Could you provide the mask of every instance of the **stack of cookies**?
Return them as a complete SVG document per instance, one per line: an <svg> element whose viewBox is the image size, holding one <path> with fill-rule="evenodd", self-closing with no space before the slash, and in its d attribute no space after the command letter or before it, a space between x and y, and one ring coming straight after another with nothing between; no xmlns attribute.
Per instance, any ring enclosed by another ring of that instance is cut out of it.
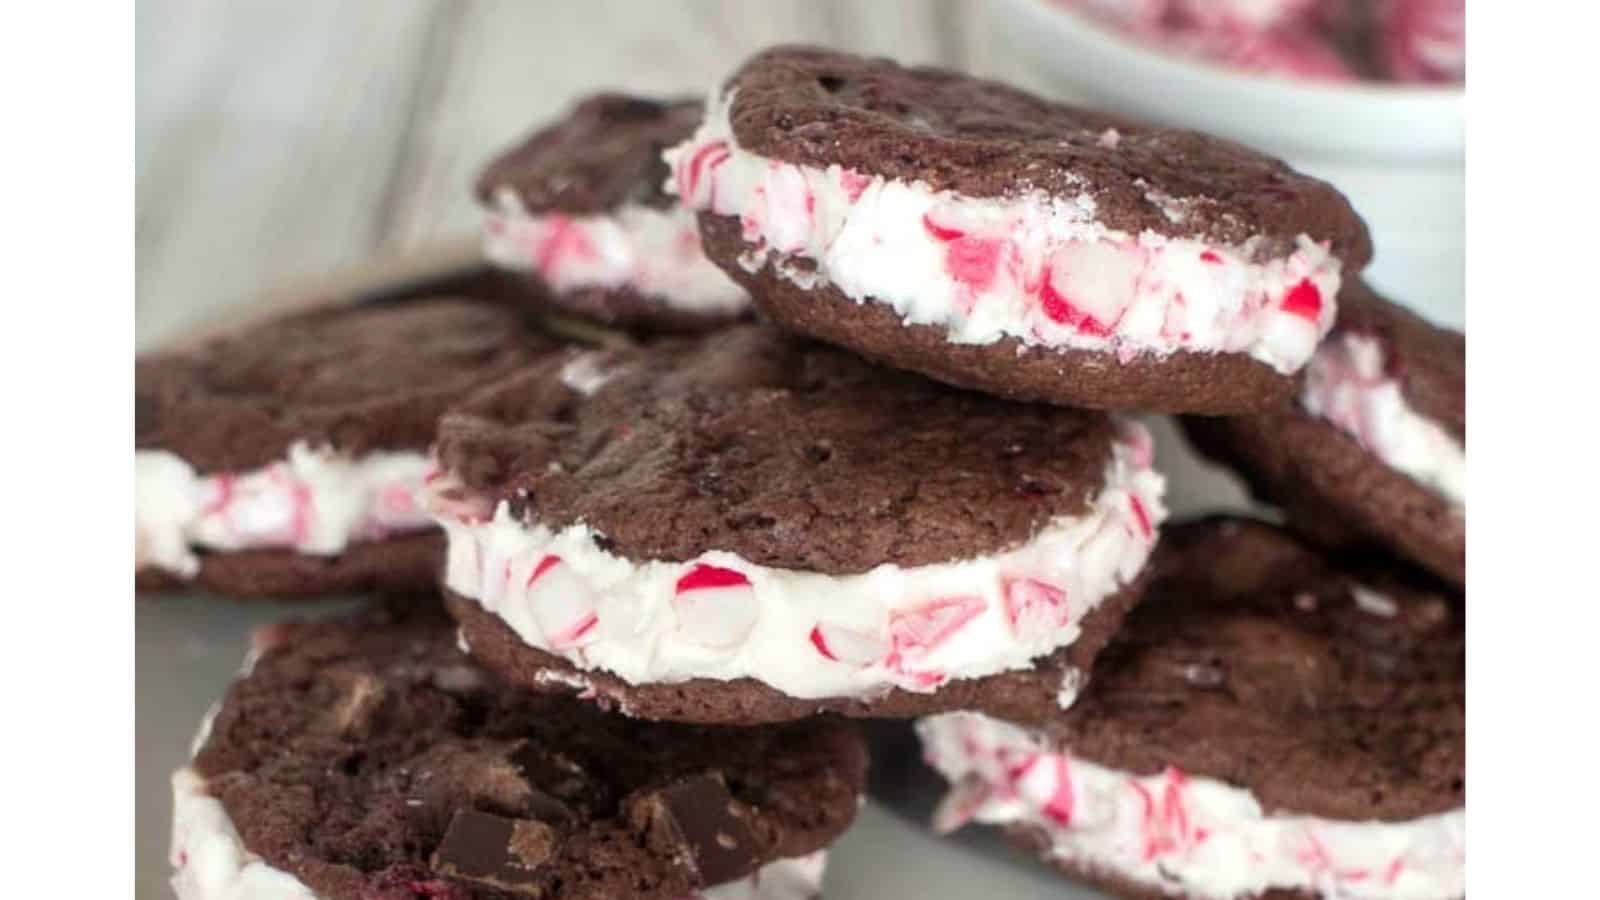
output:
<svg viewBox="0 0 1600 900"><path fill-rule="evenodd" d="M865 754L850 718L917 719L927 761L953 785L933 824L996 823L1066 872L1121 896L1447 898L1464 895L1463 342L1376 296L1356 279L1372 252L1362 221L1334 189L1233 143L1061 106L988 81L808 48L775 48L746 61L703 103L598 95L494 161L479 181L489 258L519 281L517 298L426 298L296 317L198 348L139 362L139 581L256 597L373 590L384 595L355 617L266 631L176 778L175 884L181 898L808 898L817 892L824 849L852 820L864 782ZM1203 451L1237 467L1284 524L1216 516L1169 527L1151 437L1135 414L1178 414ZM602 344L563 340L552 316L616 328Z"/></svg>

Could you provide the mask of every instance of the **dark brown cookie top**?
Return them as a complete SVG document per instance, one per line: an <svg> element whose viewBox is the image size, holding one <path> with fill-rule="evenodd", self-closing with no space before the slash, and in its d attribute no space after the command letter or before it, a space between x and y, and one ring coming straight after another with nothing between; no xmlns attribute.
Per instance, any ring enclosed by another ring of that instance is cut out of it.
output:
<svg viewBox="0 0 1600 900"><path fill-rule="evenodd" d="M1246 520L1211 519L1167 529L1157 550L1152 588L1096 663L1088 688L1058 722L1059 734L1076 755L1115 768L1151 774L1171 765L1189 773L1248 787L1267 810L1351 820L1401 820L1464 806L1465 645L1460 597L1391 565L1333 565L1274 527Z"/></svg>
<svg viewBox="0 0 1600 900"><path fill-rule="evenodd" d="M611 379L588 397L561 385L558 360L535 366L484 391L441 421L438 449L442 463L473 489L512 503L513 510L556 529L582 521L604 536L606 549L629 559L687 561L713 549L733 552L757 564L832 574L862 573L884 563L913 566L994 553L1026 541L1055 516L1082 512L1102 484L1115 433L1111 419L1097 412L1010 403L871 365L847 353L783 334L770 326L748 325L697 338L672 339L604 360Z"/></svg>
<svg viewBox="0 0 1600 900"><path fill-rule="evenodd" d="M572 108L564 118L529 135L524 140L492 161L479 177L475 190L481 202L489 203L500 188L511 188L529 212L556 211L572 214L602 213L628 203L664 208L676 201L661 191L669 172L661 152L689 137L700 122L703 104L700 100L680 99L661 101L613 93L603 93L587 97Z"/></svg>
<svg viewBox="0 0 1600 900"><path fill-rule="evenodd" d="M1266 238L1259 252L1276 256L1291 250L1300 233L1329 243L1348 271L1360 270L1371 257L1371 242L1364 223L1341 194L1324 182L1297 173L1282 162L1231 142L1189 131L1143 125L1116 117L1047 101L1006 85L942 69L903 67L887 59L868 59L819 48L786 46L768 49L747 61L726 83L736 93L730 115L736 140L748 151L798 164L825 167L831 164L893 179L920 180L931 188L980 197L1008 196L1035 189L1071 199L1086 193L1096 203L1098 219L1109 227L1137 235L1145 230L1235 244L1259 234ZM1170 219L1162 196L1183 202L1181 221Z"/></svg>
<svg viewBox="0 0 1600 900"><path fill-rule="evenodd" d="M431 444L438 415L472 390L554 349L553 341L529 331L515 311L457 299L429 299L387 305L347 306L291 316L210 342L193 350L152 355L136 360L136 448L169 450L203 472L256 468L283 457L296 440L355 454L376 450L424 450Z"/></svg>
<svg viewBox="0 0 1600 900"><path fill-rule="evenodd" d="M812 719L789 726L735 730L647 723L601 713L585 705L511 690L471 663L456 647L455 628L434 602L367 612L345 620L278 627L254 669L230 688L194 764L251 850L332 900L411 900L419 895L450 900L483 900L533 896L553 900L630 897L676 900L709 885L742 878L768 862L820 850L847 827L855 814L865 778L865 748L851 727L831 719Z"/></svg>
<svg viewBox="0 0 1600 900"><path fill-rule="evenodd" d="M1332 339L1345 332L1375 337L1383 343L1389 372L1399 382L1403 396L1422 415L1439 423L1459 439L1466 439L1466 346L1464 333L1434 325L1410 310L1381 296L1361 279L1349 279L1343 286L1338 300L1339 314Z"/></svg>

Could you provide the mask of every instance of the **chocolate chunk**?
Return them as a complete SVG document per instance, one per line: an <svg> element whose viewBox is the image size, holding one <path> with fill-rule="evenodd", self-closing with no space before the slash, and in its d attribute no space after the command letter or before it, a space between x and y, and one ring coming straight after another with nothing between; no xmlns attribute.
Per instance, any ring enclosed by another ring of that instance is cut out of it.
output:
<svg viewBox="0 0 1600 900"><path fill-rule="evenodd" d="M548 822L506 818L470 809L462 809L453 816L442 842L432 857L432 868L441 874L533 896L542 895L540 869L555 853L562 837Z"/></svg>
<svg viewBox="0 0 1600 900"><path fill-rule="evenodd" d="M720 773L706 773L681 780L659 790L636 797L629 816L636 826L644 829L647 842L653 847L671 846L692 867L704 885L713 885L728 881L751 869L760 852L753 832L744 818L740 805L730 794Z"/></svg>
<svg viewBox="0 0 1600 900"><path fill-rule="evenodd" d="M825 716L786 725L732 730L685 727L608 715L577 701L515 690L473 666L457 644L457 629L432 598L399 598L351 616L263 631L262 644L270 647L229 689L190 768L224 809L243 849L306 885L306 894L327 900L593 900L600 898L683 900L703 887L677 843L658 850L646 844L624 804L593 799L637 797L701 771L738 773L733 792L762 800L743 810L761 852L736 881L775 861L803 856L826 847L855 817L865 780L865 747L853 726ZM363 736L326 731L324 721L360 674L376 680L384 690L382 707ZM510 822L540 822L551 831L523 825L520 838L500 828L490 857L463 855L460 842L483 830L483 822L463 810ZM556 796L562 779L529 776L530 758L565 774L582 773L577 797ZM466 876L494 870L508 856L525 886L492 887ZM554 835L555 851L535 867L546 838ZM459 692L457 685L482 680L481 689ZM564 821L557 803L572 812Z"/></svg>
<svg viewBox="0 0 1600 900"><path fill-rule="evenodd" d="M526 743L511 754L510 761L526 781L534 794L529 806L529 815L555 822L565 821L574 818L573 805L592 812L613 808L615 797L605 785L590 777L577 762L564 754Z"/></svg>

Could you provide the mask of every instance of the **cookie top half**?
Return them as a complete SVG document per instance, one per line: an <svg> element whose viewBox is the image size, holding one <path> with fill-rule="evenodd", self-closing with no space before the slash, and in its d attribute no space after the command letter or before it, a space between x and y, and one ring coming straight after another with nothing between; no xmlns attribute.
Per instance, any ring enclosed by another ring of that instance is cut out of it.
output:
<svg viewBox="0 0 1600 900"><path fill-rule="evenodd" d="M524 209L535 213L557 212L575 215L606 213L629 203L663 209L677 202L661 190L668 174L661 152L690 135L701 119L701 104L694 98L660 100L617 93L601 93L586 98L575 104L562 119L536 130L491 161L477 179L476 193L481 203L493 203L496 195L509 190Z"/></svg>
<svg viewBox="0 0 1600 900"><path fill-rule="evenodd" d="M210 896L215 882L264 885L270 866L281 896L313 896L327 900L397 900L421 895L456 900L647 898L675 900L821 850L848 826L859 805L867 760L860 738L843 722L815 719L790 726L738 731L649 724L605 715L580 704L515 692L475 666L456 647L453 626L433 604L415 603L408 611L373 610L348 619L278 627L266 633L258 657L221 701L189 767L174 779L178 802L174 852L180 896Z"/></svg>
<svg viewBox="0 0 1600 900"><path fill-rule="evenodd" d="M291 446L298 443L331 448L351 457L378 450L425 450L432 441L435 421L447 407L478 387L520 367L555 346L550 340L531 331L514 311L461 299L441 298L382 305L340 307L291 316L211 341L195 349L155 354L137 359L135 376L136 450L167 450L203 473L257 468L285 458Z"/></svg>
<svg viewBox="0 0 1600 900"><path fill-rule="evenodd" d="M1011 398L1105 409L1226 414L1271 409L1292 396L1294 379L1333 324L1340 281L1371 259L1370 237L1360 217L1333 187L1239 144L1192 132L1147 125L1038 98L1008 86L940 69L917 68L815 48L777 47L750 58L709 98L704 119L692 137L668 151L672 191L699 214L707 254L750 292L756 304L780 325L946 382Z"/></svg>
<svg viewBox="0 0 1600 900"><path fill-rule="evenodd" d="M631 351L573 351L531 367L454 408L439 426L440 461L475 491L553 529L584 523L604 537L608 551L635 560L689 561L713 549L733 553L758 564L835 575L862 573L880 565L918 566L1000 551L1026 540L1054 517L1083 513L1101 486L1117 433L1112 419L1100 413L1008 404L872 365L822 344L791 338L769 326L736 327L706 338L669 340Z"/></svg>
<svg viewBox="0 0 1600 900"><path fill-rule="evenodd" d="M1195 237L1222 244L1240 244L1255 238L1262 255L1290 252L1301 233L1326 244L1353 270L1364 266L1371 256L1370 236L1346 199L1326 183L1295 172L1284 163L1238 144L1196 132L1140 124L1121 117L1046 100L1002 83L939 68L902 66L888 59L859 57L819 48L775 47L751 57L725 83L732 100L728 114L738 146L755 154L804 166L843 168L977 198L1004 198L1035 191L1075 201L1085 194L1094 205L1096 222L1116 231Z"/></svg>

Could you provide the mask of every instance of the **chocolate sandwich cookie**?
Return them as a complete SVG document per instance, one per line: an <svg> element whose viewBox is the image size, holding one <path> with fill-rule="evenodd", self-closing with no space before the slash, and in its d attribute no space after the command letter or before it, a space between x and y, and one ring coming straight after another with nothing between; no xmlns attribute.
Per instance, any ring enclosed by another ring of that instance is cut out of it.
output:
<svg viewBox="0 0 1600 900"><path fill-rule="evenodd" d="M661 157L663 150L689 137L700 120L701 103L690 100L660 101L610 93L592 96L575 105L563 119L537 131L493 161L478 179L477 195L484 208L485 251L493 264L525 274L529 301L612 325L648 331L687 331L708 329L746 314L749 304L745 292L703 256L694 215L661 189L669 173Z"/></svg>
<svg viewBox="0 0 1600 900"><path fill-rule="evenodd" d="M853 715L904 716L955 708L984 708L1020 718L1050 714L1071 701L1082 673L1138 594L1137 581L1164 515L1162 478L1152 470L1150 438L1142 427L1090 411L1007 403L866 363L855 356L760 325L745 325L701 337L662 340L645 349L585 353L543 362L485 391L441 420L438 450L446 474L428 492L450 540L445 583L471 653L515 684L578 692L638 717L728 723L775 721L832 711Z"/></svg>
<svg viewBox="0 0 1600 900"><path fill-rule="evenodd" d="M1107 409L1233 413L1267 409L1289 400L1297 373L1334 321L1334 298L1343 274L1361 269L1372 253L1365 225L1335 189L1239 145L1196 133L1152 127L1043 100L1004 85L938 69L914 68L812 48L780 46L752 57L713 96L698 131L667 154L680 202L699 212L707 255L747 288L765 314L787 327L950 383L1017 399Z"/></svg>
<svg viewBox="0 0 1600 900"><path fill-rule="evenodd" d="M1466 551L1465 499L1466 473L1465 335L1432 325L1356 281L1342 291L1338 325L1308 367L1298 403L1273 414L1235 418L1185 417L1184 428L1200 452L1239 471L1259 499L1284 507L1292 526L1321 545L1342 550L1379 545L1461 586L1465 581Z"/></svg>
<svg viewBox="0 0 1600 900"><path fill-rule="evenodd" d="M970 820L1001 826L1063 870L1129 898L1344 898L1438 900L1463 897L1465 886L1465 651L1461 597L1383 561L1334 565L1286 533L1261 523L1223 518L1169 528L1152 563L1151 590L1098 660L1080 701L1042 729L1030 730L969 712L933 717L917 724L929 762L955 786L936 815L936 826L949 831Z"/></svg>
<svg viewBox="0 0 1600 900"><path fill-rule="evenodd" d="M287 596L432 586L444 544L431 520L416 504L414 494L434 467L428 452L438 415L469 391L555 349L552 341L527 331L516 312L454 299L428 299L387 305L330 309L280 319L200 346L141 358L136 362L136 568L140 589L174 588L191 583L231 596Z"/></svg>
<svg viewBox="0 0 1600 900"><path fill-rule="evenodd" d="M406 608L374 609L346 619L278 627L264 632L246 672L233 684L202 730L192 762L174 776L173 884L180 900L259 897L331 900L618 900L683 900L810 900L816 896L825 847L853 821L864 786L866 759L863 742L850 724L827 718L751 730L645 723L604 714L583 703L511 689L472 663L457 647L455 626L430 598L419 598Z"/></svg>

